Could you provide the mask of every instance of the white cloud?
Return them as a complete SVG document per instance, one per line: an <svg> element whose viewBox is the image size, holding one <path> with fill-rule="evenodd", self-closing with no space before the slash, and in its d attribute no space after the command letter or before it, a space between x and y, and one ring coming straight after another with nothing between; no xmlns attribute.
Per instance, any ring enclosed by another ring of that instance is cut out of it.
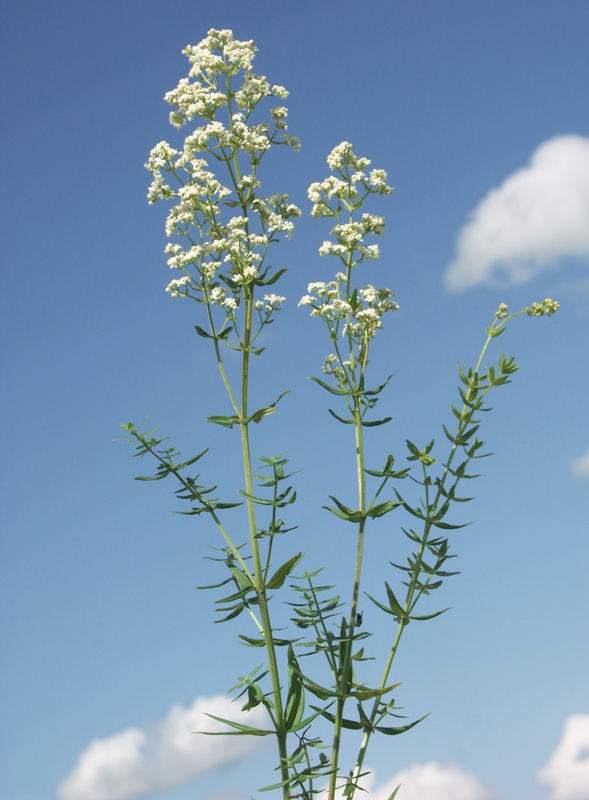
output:
<svg viewBox="0 0 589 800"><path fill-rule="evenodd" d="M557 136L545 142L532 154L529 165L509 175L500 186L490 191L474 210L458 236L456 259L448 266L445 276L446 285L452 290L460 291L482 284L516 285L528 282L539 272L556 265L560 259L570 257L589 262L589 138L576 135Z"/></svg>
<svg viewBox="0 0 589 800"><path fill-rule="evenodd" d="M368 787L371 800L387 800L399 784L403 785L398 794L399 800L490 800L493 796L493 792L482 785L476 777L453 764L442 765L435 762L429 762L424 764L414 764L398 773L384 784Z"/></svg>
<svg viewBox="0 0 589 800"><path fill-rule="evenodd" d="M588 800L589 796L589 715L571 715L566 721L563 735L555 751L538 775L539 783L551 788L551 800Z"/></svg>
<svg viewBox="0 0 589 800"><path fill-rule="evenodd" d="M95 740L80 755L77 765L57 789L60 800L121 800L146 795L186 783L198 775L214 770L243 758L264 743L266 737L235 736L223 737L194 735L196 731L220 731L225 728L205 714L236 720L254 727L264 727L266 711L258 707L246 715L236 711L236 706L225 696L216 696L208 698L198 698L188 709L176 703L164 719L143 729L131 728L105 739Z"/></svg>
<svg viewBox="0 0 589 800"><path fill-rule="evenodd" d="M586 453L578 458L572 460L571 465L571 470L574 475L580 477L589 478L589 448L587 448Z"/></svg>

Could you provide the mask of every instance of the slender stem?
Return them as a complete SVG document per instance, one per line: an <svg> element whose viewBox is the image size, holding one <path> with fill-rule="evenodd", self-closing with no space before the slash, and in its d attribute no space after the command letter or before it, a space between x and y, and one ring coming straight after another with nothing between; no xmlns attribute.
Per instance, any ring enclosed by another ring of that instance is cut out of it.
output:
<svg viewBox="0 0 589 800"><path fill-rule="evenodd" d="M334 800L336 791L338 776L339 754L343 724L344 712L352 670L353 645L361 577L366 520L365 516L366 508L366 488L363 433L360 400L356 394L354 400L354 410L359 508L361 516L358 529L355 572L351 607L347 633L349 638L344 649L344 659L338 689L338 698L335 717L332 750L332 770L330 778L329 800Z"/></svg>
<svg viewBox="0 0 589 800"><path fill-rule="evenodd" d="M207 301L206 307L209 324L212 332L215 352L217 363L221 376L222 380L235 413L239 415L239 405L234 395L228 378L226 373L221 354L219 343L219 338L216 332L213 316L211 312L211 303Z"/></svg>
<svg viewBox="0 0 589 800"><path fill-rule="evenodd" d="M255 578L264 638L268 659L276 721L276 732L282 781L288 782L289 772L287 762L286 733L284 729L284 713L282 701L279 673L267 598L256 523L255 504L251 498L253 491L251 456L249 438L248 413L249 365L253 308L253 292L247 288L245 300L245 317L242 368L240 423L245 484L247 496L247 509ZM282 787L285 800L289 797L288 783Z"/></svg>

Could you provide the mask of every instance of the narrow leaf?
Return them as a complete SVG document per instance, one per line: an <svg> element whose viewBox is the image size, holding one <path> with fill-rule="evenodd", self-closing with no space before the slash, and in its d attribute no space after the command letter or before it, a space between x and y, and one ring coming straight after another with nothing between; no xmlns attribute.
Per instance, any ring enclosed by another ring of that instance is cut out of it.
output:
<svg viewBox="0 0 589 800"><path fill-rule="evenodd" d="M331 386L318 378L313 376L309 376L309 379L317 383L329 392L333 394L343 396L351 394L350 390L345 390L337 389Z"/></svg>
<svg viewBox="0 0 589 800"><path fill-rule="evenodd" d="M197 325L194 326L196 332L200 337L210 339L214 338L211 334L206 331L201 327Z"/></svg>
<svg viewBox="0 0 589 800"><path fill-rule="evenodd" d="M215 415L207 417L207 421L216 424L231 428L240 421L236 415L226 416Z"/></svg>
<svg viewBox="0 0 589 800"><path fill-rule="evenodd" d="M400 504L396 502L392 500L379 504L373 507L368 510L367 515L372 518L380 517L388 513Z"/></svg>
<svg viewBox="0 0 589 800"><path fill-rule="evenodd" d="M300 722L304 711L304 696L303 681L293 647L289 644L288 655L289 685L285 711L285 727L287 731Z"/></svg>
<svg viewBox="0 0 589 800"><path fill-rule="evenodd" d="M446 612L450 608L447 608L431 614L425 615L411 615L408 619L423 621L427 620L432 619Z"/></svg>
<svg viewBox="0 0 589 800"><path fill-rule="evenodd" d="M303 554L301 552L290 559L278 568L268 583L266 588L273 589L277 589L281 587L288 576L301 560Z"/></svg>
<svg viewBox="0 0 589 800"><path fill-rule="evenodd" d="M265 736L274 734L276 732L269 730L264 730L255 728L233 721L225 719L209 713L206 713L207 716L236 730L228 731L201 731L200 733L207 735L217 736L218 735L242 735Z"/></svg>
<svg viewBox="0 0 589 800"><path fill-rule="evenodd" d="M389 416L384 418L380 420L368 421L362 420L361 423L363 427L374 427L382 425L389 422L394 418Z"/></svg>
<svg viewBox="0 0 589 800"><path fill-rule="evenodd" d="M397 735L405 732L409 730L425 719L430 714L426 714L421 718L407 725L403 726L394 727L382 726L378 725L374 729L386 735Z"/></svg>
<svg viewBox="0 0 589 800"><path fill-rule="evenodd" d="M328 408L328 412L336 419L340 422L344 424L354 424L356 420L352 419L345 419L341 417L335 412L331 409Z"/></svg>

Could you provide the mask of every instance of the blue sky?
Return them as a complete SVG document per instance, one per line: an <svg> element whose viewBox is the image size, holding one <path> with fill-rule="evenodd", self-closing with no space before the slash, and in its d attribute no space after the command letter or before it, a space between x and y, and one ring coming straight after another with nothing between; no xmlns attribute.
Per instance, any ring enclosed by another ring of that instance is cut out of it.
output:
<svg viewBox="0 0 589 800"><path fill-rule="evenodd" d="M562 305L552 320L519 318L499 344L523 366L510 386L497 392L482 433L495 455L484 463L467 516L475 522L452 540L461 574L445 583L438 600L453 610L408 635L399 658L400 699L410 717L432 715L408 734L376 745L369 760L374 772L371 796L384 799L387 786L401 774L407 800L586 800L589 795L588 589L589 439L587 356L589 337L589 6L584 2L298 2L38 2L5 5L1 52L3 77L2 348L3 399L0 797L10 800L118 800L150 791L156 800L242 800L271 778L273 752L262 747L248 758L221 739L191 737L203 710L222 708L220 697L254 661L234 640L241 627L214 626L210 598L193 587L212 581L207 545L216 543L212 529L171 513L175 506L171 486L137 483L128 445L112 443L122 421L150 418L187 454L210 446L209 474L238 480L228 432L205 425L205 416L226 410L211 355L193 332L193 309L167 297L163 208L147 206L146 157L155 142L174 136L162 97L188 72L182 48L203 38L211 27L228 28L259 46L254 70L287 87L291 130L303 140L300 154L278 151L267 175L269 189L287 191L306 210L291 242L281 247L288 304L268 338L268 360L257 380L261 399L292 388L280 411L258 430L257 452L284 451L299 472L298 547L334 578L351 570L341 528L319 510L327 495L353 487L352 447L326 412L324 396L305 377L318 372L328 348L319 324L296 306L309 281L328 280L334 267L316 252L328 230L308 217L307 185L327 176L326 155L344 139L386 171L396 192L377 209L388 220L380 258L368 280L393 287L401 307L378 342L374 370L396 373L385 402L394 418L389 442L370 445L376 461L381 445L402 455L405 438L426 442L440 434L456 396L456 363L473 360L500 301L515 309L550 295ZM377 587L398 540L379 531L367 557L367 580ZM107 763L116 778L108 793L92 772ZM365 615L377 631L382 624L366 601Z"/></svg>

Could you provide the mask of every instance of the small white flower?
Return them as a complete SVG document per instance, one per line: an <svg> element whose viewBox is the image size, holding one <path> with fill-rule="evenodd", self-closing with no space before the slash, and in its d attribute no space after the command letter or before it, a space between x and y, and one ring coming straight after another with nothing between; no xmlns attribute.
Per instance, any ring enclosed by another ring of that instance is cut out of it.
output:
<svg viewBox="0 0 589 800"><path fill-rule="evenodd" d="M285 302L286 298L282 296L279 296L275 294L265 294L264 297L265 302L272 306L276 308L280 306Z"/></svg>
<svg viewBox="0 0 589 800"><path fill-rule="evenodd" d="M171 281L166 288L166 292L170 293L171 297L183 297L187 296L187 291L179 291L188 285L190 281L190 277L186 276L183 278Z"/></svg>
<svg viewBox="0 0 589 800"><path fill-rule="evenodd" d="M226 290L221 287L214 287L211 291L211 302L217 305L222 305L226 298Z"/></svg>

